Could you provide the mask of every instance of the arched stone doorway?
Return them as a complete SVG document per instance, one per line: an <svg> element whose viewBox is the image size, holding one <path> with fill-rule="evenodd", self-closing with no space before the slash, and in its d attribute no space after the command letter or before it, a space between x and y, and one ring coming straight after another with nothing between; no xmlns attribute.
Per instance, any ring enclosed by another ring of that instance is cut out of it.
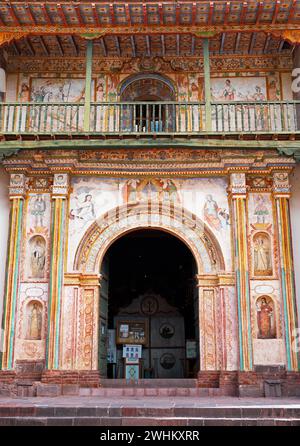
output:
<svg viewBox="0 0 300 446"><path fill-rule="evenodd" d="M176 100L176 93L175 88L171 80L164 76L157 74L146 73L128 77L123 81L120 87L120 99L122 103L128 103L122 106L121 119L121 124L122 130L126 130L142 132L148 132L173 131L175 124L175 107L171 102Z"/></svg>
<svg viewBox="0 0 300 446"><path fill-rule="evenodd" d="M224 260L220 246L212 232L200 219L190 212L174 204L168 205L161 203L149 207L148 203L140 202L118 207L104 214L88 228L78 247L74 262L73 269L79 283L79 293L82 311L79 315L78 323L83 336L79 338L76 363L79 370L99 370L99 332L101 328L99 322L100 307L99 290L105 285L100 273L103 268L103 261L108 250L116 241L132 231L154 229L167 232L184 243L192 254L196 264L197 290L199 306L199 331L200 371L213 370L220 370L227 360L220 347L224 338L224 329L220 302L229 294L233 284L231 274L226 274ZM103 331L108 328L104 326Z"/></svg>
<svg viewBox="0 0 300 446"><path fill-rule="evenodd" d="M99 324L99 367L102 378L129 378L133 372L136 378L196 378L199 368L199 311L198 291L196 285L196 262L189 248L175 236L165 231L156 229L138 229L125 234L116 240L106 252L102 262L101 271L100 319ZM122 358L126 344L129 353L135 349L141 357L133 360Z"/></svg>

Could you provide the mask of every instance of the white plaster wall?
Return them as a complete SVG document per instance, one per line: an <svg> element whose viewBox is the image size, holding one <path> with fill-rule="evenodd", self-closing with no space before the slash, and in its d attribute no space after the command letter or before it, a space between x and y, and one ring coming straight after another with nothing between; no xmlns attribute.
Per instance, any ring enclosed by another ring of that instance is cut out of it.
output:
<svg viewBox="0 0 300 446"><path fill-rule="evenodd" d="M296 168L291 176L292 195L290 203L291 211L292 238L293 246L294 266L295 272L296 290L298 309L298 316L300 316L300 164L297 164Z"/></svg>
<svg viewBox="0 0 300 446"><path fill-rule="evenodd" d="M8 187L8 175L4 170L2 166L0 166L0 321L2 321L2 317L3 303L6 268L7 244L9 221L9 210Z"/></svg>

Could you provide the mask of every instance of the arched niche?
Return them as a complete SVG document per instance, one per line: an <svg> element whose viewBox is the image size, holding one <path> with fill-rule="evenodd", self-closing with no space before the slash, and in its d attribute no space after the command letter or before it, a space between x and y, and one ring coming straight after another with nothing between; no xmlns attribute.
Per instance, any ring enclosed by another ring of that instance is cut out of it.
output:
<svg viewBox="0 0 300 446"><path fill-rule="evenodd" d="M29 240L28 245L29 249L28 258L28 277L34 279L42 279L45 277L46 259L46 241L44 237L40 235L33 235Z"/></svg>
<svg viewBox="0 0 300 446"><path fill-rule="evenodd" d="M25 309L25 340L42 340L43 326L43 305L38 299L32 299L27 302Z"/></svg>
<svg viewBox="0 0 300 446"><path fill-rule="evenodd" d="M269 234L265 232L257 232L253 237L253 272L254 276L259 277L264 276L262 277L272 276L273 274L272 249L271 238Z"/></svg>
<svg viewBox="0 0 300 446"><path fill-rule="evenodd" d="M276 316L276 306L274 301L271 296L265 295L257 297L255 306L256 312L256 328L257 326L256 334L257 339L273 339L277 337Z"/></svg>

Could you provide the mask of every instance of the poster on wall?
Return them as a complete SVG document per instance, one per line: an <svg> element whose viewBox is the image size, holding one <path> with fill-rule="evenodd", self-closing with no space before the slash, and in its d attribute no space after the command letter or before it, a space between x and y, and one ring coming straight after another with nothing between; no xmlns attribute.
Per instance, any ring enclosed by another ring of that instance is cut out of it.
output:
<svg viewBox="0 0 300 446"><path fill-rule="evenodd" d="M132 345L134 344L126 345L127 344L123 345L123 358L125 358L129 360L133 359L134 360L140 359L142 356L142 345Z"/></svg>
<svg viewBox="0 0 300 446"><path fill-rule="evenodd" d="M139 321L128 321L118 320L117 323L117 344L137 344L146 345L148 341L148 327L147 320Z"/></svg>
<svg viewBox="0 0 300 446"><path fill-rule="evenodd" d="M139 378L139 374L140 366L137 364L126 364L125 367L125 379L128 380L138 380Z"/></svg>
<svg viewBox="0 0 300 446"><path fill-rule="evenodd" d="M197 342L194 340L187 340L186 343L186 358L189 359L193 359L197 358Z"/></svg>
<svg viewBox="0 0 300 446"><path fill-rule="evenodd" d="M107 362L111 364L115 364L117 362L116 357L117 357L116 346L116 331L113 329L108 329L107 334L108 332L108 336L107 355Z"/></svg>

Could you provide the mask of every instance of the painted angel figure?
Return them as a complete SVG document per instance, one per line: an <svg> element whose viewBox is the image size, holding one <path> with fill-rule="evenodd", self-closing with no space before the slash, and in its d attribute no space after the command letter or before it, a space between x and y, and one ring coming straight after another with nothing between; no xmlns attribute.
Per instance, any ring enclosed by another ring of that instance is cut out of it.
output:
<svg viewBox="0 0 300 446"><path fill-rule="evenodd" d="M70 218L73 219L77 219L81 220L85 223L94 220L96 217L94 205L93 198L91 194L86 194L83 202L78 202L78 197L74 197L77 201L77 207L70 210Z"/></svg>

